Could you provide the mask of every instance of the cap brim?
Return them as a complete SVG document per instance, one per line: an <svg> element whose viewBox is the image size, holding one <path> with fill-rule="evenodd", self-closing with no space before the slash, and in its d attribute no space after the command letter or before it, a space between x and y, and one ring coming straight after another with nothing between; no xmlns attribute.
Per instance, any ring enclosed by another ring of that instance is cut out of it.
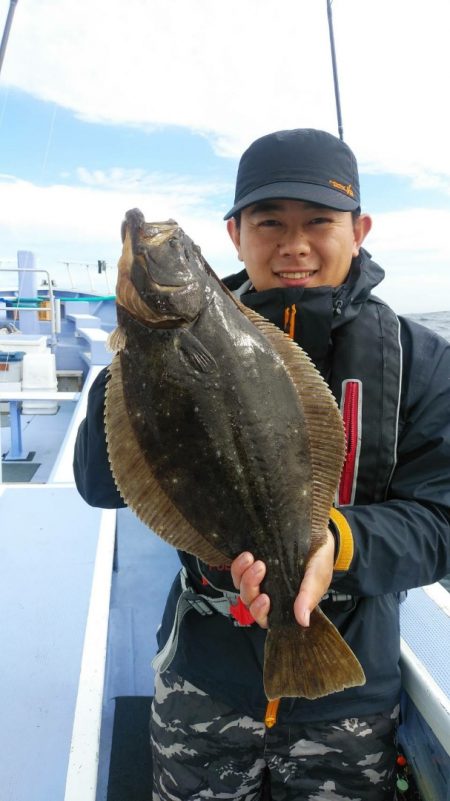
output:
<svg viewBox="0 0 450 801"><path fill-rule="evenodd" d="M259 201L274 199L292 199L315 203L343 211L355 211L359 206L359 200L346 195L339 191L328 187L309 183L287 182L269 184L258 188L240 199L222 219L227 220L232 217L240 210Z"/></svg>

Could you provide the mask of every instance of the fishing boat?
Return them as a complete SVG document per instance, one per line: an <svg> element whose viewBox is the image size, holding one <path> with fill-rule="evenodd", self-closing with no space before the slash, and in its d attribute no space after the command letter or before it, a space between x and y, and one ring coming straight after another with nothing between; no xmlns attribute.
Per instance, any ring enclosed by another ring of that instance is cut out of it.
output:
<svg viewBox="0 0 450 801"><path fill-rule="evenodd" d="M156 633L169 587L179 567L176 551L146 528L129 509L109 510L90 508L78 495L71 466L77 429L85 414L89 388L100 370L111 361L105 342L116 324L115 297L108 292L78 292L69 273L68 287L58 288L49 272L34 269L34 254L20 251L17 266L0 269L0 617L1 647L0 798L8 801L147 801L151 796L151 760L148 731L154 676L151 662L156 650ZM450 595L440 583L410 591L401 605L401 665L403 681L397 788L399 800L450 801L450 681L448 659L450 640ZM329 0L327 4L339 135L343 135ZM0 49L0 70L17 1L11 0ZM10 288L10 271L18 274L17 287ZM270 791L265 788L260 801L269 801ZM44 272L46 276L38 289L37 274Z"/></svg>
<svg viewBox="0 0 450 801"><path fill-rule="evenodd" d="M168 589L178 569L177 552L146 528L129 509L105 510L88 507L77 493L72 470L73 448L78 427L85 414L88 390L97 374L112 358L105 341L116 324L114 296L59 290L49 274L44 288L37 286L33 269L18 269L21 291L0 291L1 514L0 545L1 558L0 613L2 637L0 753L0 785L2 796L9 801L140 801L151 797L151 765L148 726L153 685L152 658L156 649L156 633ZM450 641L450 595L440 583L410 591L401 606L402 666L403 685L399 753L399 798L450 801L450 683L447 659Z"/></svg>

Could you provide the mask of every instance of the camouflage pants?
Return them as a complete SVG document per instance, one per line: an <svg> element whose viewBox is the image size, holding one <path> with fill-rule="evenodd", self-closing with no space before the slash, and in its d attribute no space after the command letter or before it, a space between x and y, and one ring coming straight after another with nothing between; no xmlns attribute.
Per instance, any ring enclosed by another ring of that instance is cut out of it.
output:
<svg viewBox="0 0 450 801"><path fill-rule="evenodd" d="M220 702L214 701L206 694L171 671L156 676L151 726L153 761L153 801L200 801L204 799L238 799L242 801L258 801L261 797L261 789L265 766L269 768L273 801L393 801L395 797L395 738L398 709L386 714L321 723L286 725L278 723L270 730L261 722L240 714Z"/></svg>

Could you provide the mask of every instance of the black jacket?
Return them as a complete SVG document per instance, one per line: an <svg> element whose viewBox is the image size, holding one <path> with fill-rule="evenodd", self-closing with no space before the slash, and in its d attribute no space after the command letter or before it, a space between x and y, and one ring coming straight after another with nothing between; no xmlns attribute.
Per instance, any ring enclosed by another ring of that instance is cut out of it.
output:
<svg viewBox="0 0 450 801"><path fill-rule="evenodd" d="M326 599L322 606L354 650L364 668L368 683L315 701L283 699L278 718L289 720L322 720L371 714L389 709L397 702L400 686L399 657L399 593L409 588L430 584L450 572L450 345L436 334L406 319L398 318L370 292L385 274L364 251L353 264L347 283L338 289L278 290L256 293L248 289L245 271L224 281L242 300L283 328L285 309L297 308L296 340L308 352L331 385L338 401L342 380L354 378L353 371L359 372L370 414L363 424L361 454L355 499L338 510L349 525L354 552L346 568L335 572L332 585L338 600ZM185 617L172 667L201 689L256 718L263 719L266 703L262 686L262 664L265 633L255 625L243 629L221 615L203 617L192 611ZM87 415L80 427L75 448L74 472L80 493L90 505L110 508L124 506L109 471L103 428L104 387L108 372L101 371L90 392ZM228 572L212 573L192 556L179 553L194 585L202 592L201 573L216 586L232 589ZM177 578L169 595L159 636L162 646L171 629L180 586ZM378 356L385 386L373 377ZM382 428L394 408L396 427ZM398 372L399 408L395 408L395 380ZM380 405L388 394L392 394L391 408ZM381 463L381 484L372 479ZM387 322L379 328L377 321L385 315ZM389 371L389 359L399 367ZM400 334L396 342L395 321ZM363 454L366 440L370 445Z"/></svg>

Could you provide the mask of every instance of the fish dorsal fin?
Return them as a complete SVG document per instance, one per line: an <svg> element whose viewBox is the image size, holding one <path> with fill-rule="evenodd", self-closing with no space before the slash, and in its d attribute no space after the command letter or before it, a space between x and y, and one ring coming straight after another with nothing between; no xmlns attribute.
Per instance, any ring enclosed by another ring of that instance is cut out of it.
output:
<svg viewBox="0 0 450 801"><path fill-rule="evenodd" d="M311 547L311 554L323 543L323 536L328 524L330 507L332 507L345 456L345 442L343 421L335 399L330 389L305 351L277 327L256 312L237 301L238 306L246 317L259 329L282 359L297 392L300 404L305 416L311 449L313 489Z"/></svg>
<svg viewBox="0 0 450 801"><path fill-rule="evenodd" d="M109 460L114 479L124 500L141 521L148 526L163 539L175 548L192 553L210 565L221 565L231 562L229 558L209 544L190 524L173 504L156 479L139 445L130 421L124 397L120 357L118 353L113 359L109 368L110 377L106 386L105 413L105 427Z"/></svg>

